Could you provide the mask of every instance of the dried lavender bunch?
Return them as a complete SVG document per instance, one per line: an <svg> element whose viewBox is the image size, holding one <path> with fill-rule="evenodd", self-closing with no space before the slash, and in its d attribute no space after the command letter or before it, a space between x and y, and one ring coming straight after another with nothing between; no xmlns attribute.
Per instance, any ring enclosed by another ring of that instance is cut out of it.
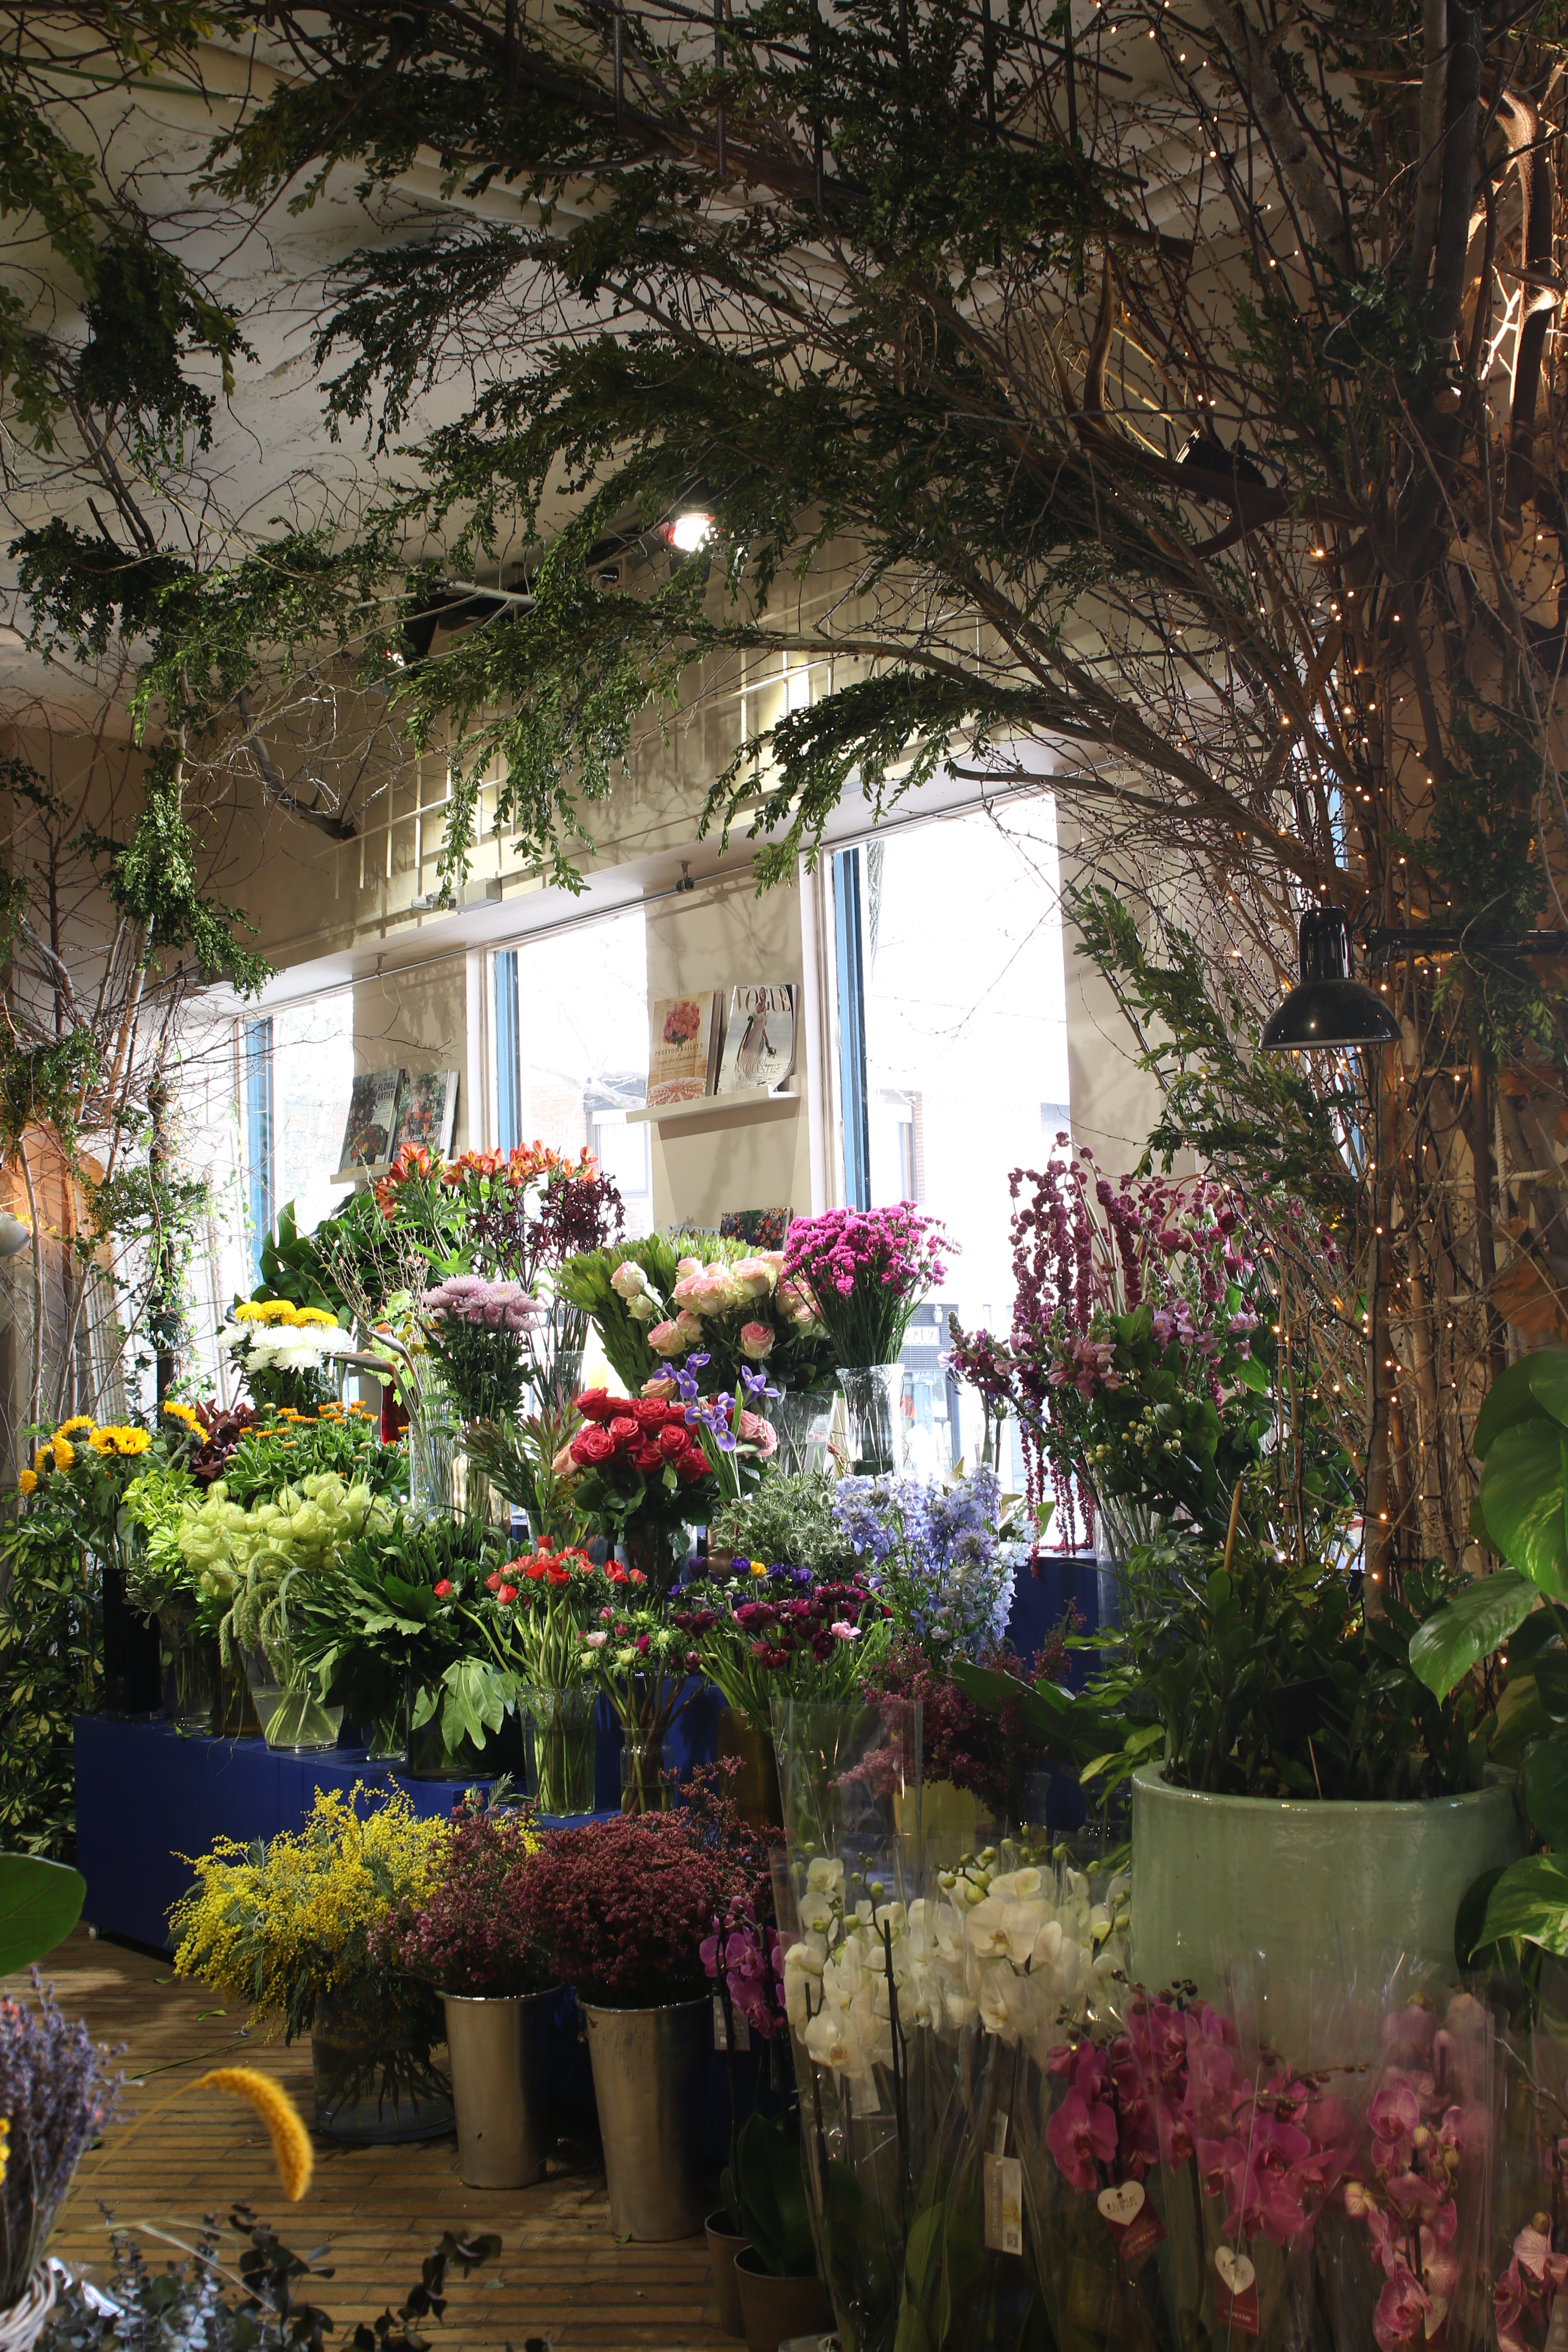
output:
<svg viewBox="0 0 1568 2352"><path fill-rule="evenodd" d="M121 2077L109 2074L82 2022L68 2022L35 1969L32 1973L37 2008L0 1998L0 2113L9 2120L6 2168L0 2190L0 2310L19 2298L41 2258L54 2221L85 2147L114 2113Z"/></svg>

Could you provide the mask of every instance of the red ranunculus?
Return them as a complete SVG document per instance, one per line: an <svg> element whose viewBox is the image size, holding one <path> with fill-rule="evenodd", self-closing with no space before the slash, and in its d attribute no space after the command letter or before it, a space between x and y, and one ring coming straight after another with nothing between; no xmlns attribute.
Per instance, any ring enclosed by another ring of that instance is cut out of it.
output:
<svg viewBox="0 0 1568 2352"><path fill-rule="evenodd" d="M443 1578L436 1582L433 1589L436 1598L446 1599L453 1590L450 1579Z"/></svg>
<svg viewBox="0 0 1568 2352"><path fill-rule="evenodd" d="M645 1475L661 1470L665 1458L657 1442L645 1436L631 1449L630 1458L634 1466Z"/></svg>
<svg viewBox="0 0 1568 2352"><path fill-rule="evenodd" d="M498 1601L502 1605L509 1605L517 1599L517 1589L510 1584L503 1583L500 1587L497 1593Z"/></svg>
<svg viewBox="0 0 1568 2352"><path fill-rule="evenodd" d="M657 1432L662 1429L674 1412L679 1415L680 1408L672 1408L665 1401L655 1398L640 1398L632 1402L631 1413L640 1428L647 1432Z"/></svg>
<svg viewBox="0 0 1568 2352"><path fill-rule="evenodd" d="M539 1556L525 1562L522 1569L522 1574L528 1580L534 1582L541 1580L546 1573L546 1560Z"/></svg>
<svg viewBox="0 0 1568 2352"><path fill-rule="evenodd" d="M647 1580L645 1572L634 1568L629 1573L629 1581L636 1585L645 1585Z"/></svg>
<svg viewBox="0 0 1568 2352"><path fill-rule="evenodd" d="M546 1565L544 1572L549 1582L556 1588L570 1582L571 1570L558 1561L552 1561Z"/></svg>
<svg viewBox="0 0 1568 2352"><path fill-rule="evenodd" d="M624 1566L613 1559L606 1562L604 1571L607 1580L615 1584L621 1584L628 1580L627 1572Z"/></svg>
<svg viewBox="0 0 1568 2352"><path fill-rule="evenodd" d="M583 1467L597 1466L608 1462L616 1452L615 1442L605 1429L591 1424L572 1439L570 1450L573 1460Z"/></svg>
<svg viewBox="0 0 1568 2352"><path fill-rule="evenodd" d="M607 1423L608 1433L618 1447L634 1443L639 1435L638 1424L629 1414L618 1413Z"/></svg>
<svg viewBox="0 0 1568 2352"><path fill-rule="evenodd" d="M499 1570L494 1570L489 1573L485 1580L485 1583L488 1590L495 1591L502 1580Z"/></svg>
<svg viewBox="0 0 1568 2352"><path fill-rule="evenodd" d="M574 1400L574 1408L584 1420L593 1423L607 1421L618 1411L624 1410L626 1401L618 1398L613 1400L603 1387L581 1392Z"/></svg>
<svg viewBox="0 0 1568 2352"><path fill-rule="evenodd" d="M668 1460L677 1461L689 1447L689 1436L683 1422L671 1422L659 1430L657 1442L660 1454Z"/></svg>

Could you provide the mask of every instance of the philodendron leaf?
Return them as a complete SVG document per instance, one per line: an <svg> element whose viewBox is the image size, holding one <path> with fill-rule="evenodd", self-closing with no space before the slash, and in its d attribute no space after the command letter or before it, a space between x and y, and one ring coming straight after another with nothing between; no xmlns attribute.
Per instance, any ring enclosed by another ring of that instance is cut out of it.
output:
<svg viewBox="0 0 1568 2352"><path fill-rule="evenodd" d="M1424 1622L1409 1643L1409 1660L1412 1671L1438 1698L1445 1696L1474 1665L1507 1641L1539 1601L1538 1586L1515 1570L1504 1570L1480 1579Z"/></svg>
<svg viewBox="0 0 1568 2352"><path fill-rule="evenodd" d="M1532 1828L1544 1842L1568 1854L1568 1742L1560 1736L1534 1747L1526 1761L1521 1778L1526 1810Z"/></svg>
<svg viewBox="0 0 1568 2352"><path fill-rule="evenodd" d="M1482 1470L1480 1497L1488 1529L1508 1560L1556 1599L1568 1600L1568 1525L1564 1508L1568 1496L1568 1429L1555 1420L1542 1418L1513 1423L1494 1436Z"/></svg>
<svg viewBox="0 0 1568 2352"><path fill-rule="evenodd" d="M23 1968L49 1952L68 1935L79 1917L86 1892L86 1881L70 1866L30 1855L0 1853L0 1978Z"/></svg>
<svg viewBox="0 0 1568 2352"><path fill-rule="evenodd" d="M1511 1425L1545 1417L1568 1424L1568 1349L1550 1349L1533 1352L1511 1364L1489 1388L1477 1420L1473 1442L1478 1459L1486 1460L1495 1439Z"/></svg>
<svg viewBox="0 0 1568 2352"><path fill-rule="evenodd" d="M1558 1856L1543 1854L1528 1857L1508 1867L1492 1889L1477 1948L1484 1948L1506 1937L1517 1936L1559 1956L1568 1954L1568 1868Z"/></svg>

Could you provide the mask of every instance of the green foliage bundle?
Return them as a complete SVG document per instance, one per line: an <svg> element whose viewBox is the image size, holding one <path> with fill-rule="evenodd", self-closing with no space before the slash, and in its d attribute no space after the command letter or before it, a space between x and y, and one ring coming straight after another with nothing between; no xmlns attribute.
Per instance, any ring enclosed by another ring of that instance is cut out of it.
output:
<svg viewBox="0 0 1568 2352"><path fill-rule="evenodd" d="M6 1528L0 1570L0 1847L65 1862L75 1850L75 1773L73 1717L95 1710L102 1678L99 1623L100 1571L82 1549L69 1513L34 1508Z"/></svg>
<svg viewBox="0 0 1568 2352"><path fill-rule="evenodd" d="M771 1566L782 1562L810 1570L818 1580L854 1577L858 1557L832 1509L837 1483L826 1472L766 1475L752 1491L723 1505L710 1522L708 1547L710 1559L721 1570L731 1554Z"/></svg>

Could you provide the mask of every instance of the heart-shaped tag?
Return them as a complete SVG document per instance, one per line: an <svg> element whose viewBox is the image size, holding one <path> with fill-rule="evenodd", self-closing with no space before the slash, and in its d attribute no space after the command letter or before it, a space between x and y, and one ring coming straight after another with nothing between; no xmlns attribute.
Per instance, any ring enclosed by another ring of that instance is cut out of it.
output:
<svg viewBox="0 0 1568 2352"><path fill-rule="evenodd" d="M1429 2342L1436 2337L1445 2323L1448 2307L1448 2298L1433 2294L1431 2298L1432 2309L1425 2317L1424 2326L1426 2336Z"/></svg>
<svg viewBox="0 0 1568 2352"><path fill-rule="evenodd" d="M1215 2262L1217 2275L1232 2296L1239 2297L1253 2284L1256 2275L1255 2266L1249 2258L1225 2246L1221 2246L1215 2253Z"/></svg>
<svg viewBox="0 0 1568 2352"><path fill-rule="evenodd" d="M1143 2185L1134 2180L1127 2180L1118 2185L1102 2189L1097 2199L1098 2209L1106 2221L1115 2227L1125 2227L1132 2222L1143 2207L1146 2194Z"/></svg>

